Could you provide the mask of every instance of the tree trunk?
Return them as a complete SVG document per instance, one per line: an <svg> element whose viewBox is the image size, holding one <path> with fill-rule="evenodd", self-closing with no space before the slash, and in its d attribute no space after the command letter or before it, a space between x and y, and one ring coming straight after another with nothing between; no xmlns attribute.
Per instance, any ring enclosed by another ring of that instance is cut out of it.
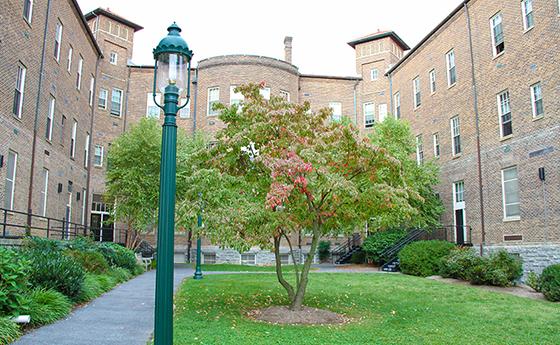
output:
<svg viewBox="0 0 560 345"><path fill-rule="evenodd" d="M187 260L185 260L189 263L191 263L191 259L192 241L192 230L190 230L188 231L187 240Z"/></svg>
<svg viewBox="0 0 560 345"><path fill-rule="evenodd" d="M275 256L276 270L277 278L279 282L285 289L288 295L288 297L291 302L295 300L294 290L291 284L286 281L283 276L282 269L280 254L280 248L281 236L280 234L274 237L274 252Z"/></svg>
<svg viewBox="0 0 560 345"><path fill-rule="evenodd" d="M295 297L292 301L291 310L301 310L302 308L308 281L308 277L311 265L316 252L320 235L320 221L318 215L314 221L313 228L313 236L310 251L307 257L302 270L298 288Z"/></svg>

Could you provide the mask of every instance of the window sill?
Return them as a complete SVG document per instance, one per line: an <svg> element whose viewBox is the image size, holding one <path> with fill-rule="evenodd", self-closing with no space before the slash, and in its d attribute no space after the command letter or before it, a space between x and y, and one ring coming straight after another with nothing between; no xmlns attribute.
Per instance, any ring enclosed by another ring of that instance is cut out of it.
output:
<svg viewBox="0 0 560 345"><path fill-rule="evenodd" d="M532 120L533 122L541 120L545 117L544 114L542 115L540 115L536 117L533 117Z"/></svg>
<svg viewBox="0 0 560 345"><path fill-rule="evenodd" d="M12 113L13 120L14 119L18 121L18 122L22 123L22 119L21 116L19 117L15 114Z"/></svg>
<svg viewBox="0 0 560 345"><path fill-rule="evenodd" d="M512 138L513 138L513 134L510 134L510 135L503 137L500 138L500 142L506 141Z"/></svg>
<svg viewBox="0 0 560 345"><path fill-rule="evenodd" d="M448 85L448 89L450 89L456 86L457 84L457 82L454 83L450 85Z"/></svg>
<svg viewBox="0 0 560 345"><path fill-rule="evenodd" d="M529 28L524 30L523 34L525 34L533 30L534 28L534 26L533 26Z"/></svg>
<svg viewBox="0 0 560 345"><path fill-rule="evenodd" d="M495 60L499 58L505 54L505 50L503 51L498 54L494 55L493 59L491 60Z"/></svg>
<svg viewBox="0 0 560 345"><path fill-rule="evenodd" d="M93 167L98 169L102 169L103 168L102 164L101 166L98 165L94 165Z"/></svg>
<svg viewBox="0 0 560 345"><path fill-rule="evenodd" d="M462 153L459 153L454 155L453 154L452 159L456 160L454 159L458 159L462 157Z"/></svg>
<svg viewBox="0 0 560 345"><path fill-rule="evenodd" d="M111 117L114 118L122 119L122 115L120 115L110 114Z"/></svg>
<svg viewBox="0 0 560 345"><path fill-rule="evenodd" d="M52 139L45 139L48 144L52 146L52 144L53 146Z"/></svg>
<svg viewBox="0 0 560 345"><path fill-rule="evenodd" d="M504 217L503 222L519 222L521 220L520 217L510 217L509 218L505 218Z"/></svg>
<svg viewBox="0 0 560 345"><path fill-rule="evenodd" d="M24 21L31 30L33 28L31 23L24 17L23 16Z"/></svg>
<svg viewBox="0 0 560 345"><path fill-rule="evenodd" d="M419 106L416 106L412 109L415 111L419 109L420 109L421 105L417 105Z"/></svg>

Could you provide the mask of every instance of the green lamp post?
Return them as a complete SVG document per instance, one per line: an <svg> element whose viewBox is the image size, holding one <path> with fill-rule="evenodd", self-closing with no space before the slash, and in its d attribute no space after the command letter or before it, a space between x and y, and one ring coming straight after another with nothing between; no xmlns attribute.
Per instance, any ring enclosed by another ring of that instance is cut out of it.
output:
<svg viewBox="0 0 560 345"><path fill-rule="evenodd" d="M193 54L185 41L180 35L181 30L174 22L168 29L168 34L153 51L155 62L153 95L155 104L164 110L165 116L163 128L160 175L160 185L157 246L158 251L156 277L154 345L171 345L173 341L173 264L176 186L176 139L177 135L176 116L178 111L187 105L190 91L190 65ZM158 92L164 95L164 104L160 105L155 97ZM185 105L179 106L179 100L186 98Z"/></svg>
<svg viewBox="0 0 560 345"><path fill-rule="evenodd" d="M198 234L197 241L196 263L196 267L194 275L194 280L199 280L203 278L203 275L201 269L201 239L200 234ZM202 216L203 210L202 193L199 193L199 196L201 204L197 219L197 225L200 231L203 226Z"/></svg>

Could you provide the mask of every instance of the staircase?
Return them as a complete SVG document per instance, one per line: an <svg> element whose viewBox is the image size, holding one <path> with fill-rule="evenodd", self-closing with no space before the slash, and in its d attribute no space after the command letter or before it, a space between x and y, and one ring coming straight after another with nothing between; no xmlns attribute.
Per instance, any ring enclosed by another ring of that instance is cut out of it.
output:
<svg viewBox="0 0 560 345"><path fill-rule="evenodd" d="M331 251L332 255L337 257L334 264L341 264L349 262L353 254L362 250L361 243L361 235L356 233L350 239L349 237L347 242L337 247Z"/></svg>
<svg viewBox="0 0 560 345"><path fill-rule="evenodd" d="M382 263L381 270L388 272L395 272L399 271L399 263L398 254L400 250L410 243L416 241L420 239L426 235L426 231L422 229L414 229L409 232L407 236L393 246L384 251L380 256Z"/></svg>

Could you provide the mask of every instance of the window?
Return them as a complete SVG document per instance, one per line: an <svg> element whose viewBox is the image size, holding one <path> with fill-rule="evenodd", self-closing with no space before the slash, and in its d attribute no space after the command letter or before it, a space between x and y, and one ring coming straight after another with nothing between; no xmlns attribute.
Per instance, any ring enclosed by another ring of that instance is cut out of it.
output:
<svg viewBox="0 0 560 345"><path fill-rule="evenodd" d="M108 92L106 89L102 89L102 87L99 91L98 104L98 108L103 109L107 109L107 104Z"/></svg>
<svg viewBox="0 0 560 345"><path fill-rule="evenodd" d="M57 21L56 26L55 37L54 56L57 63L60 59L61 44L63 27L61 23Z"/></svg>
<svg viewBox="0 0 560 345"><path fill-rule="evenodd" d="M531 93L532 113L534 118L541 117L544 113L543 103L542 96L542 90L540 82L531 86Z"/></svg>
<svg viewBox="0 0 560 345"><path fill-rule="evenodd" d="M518 172L516 166L505 169L502 170L502 182L503 198L504 220L515 220L520 218L520 199L519 195Z"/></svg>
<svg viewBox="0 0 560 345"><path fill-rule="evenodd" d="M413 80L413 84L414 102L414 107L415 109L419 107L421 104L421 96L420 85L420 81L419 77L417 77Z"/></svg>
<svg viewBox="0 0 560 345"><path fill-rule="evenodd" d="M290 262L290 254L280 254L280 260L282 265L288 265Z"/></svg>
<svg viewBox="0 0 560 345"><path fill-rule="evenodd" d="M191 118L190 117L190 98L187 105L179 111L179 117L183 119ZM185 104L186 101L187 103L187 99L181 99L181 104Z"/></svg>
<svg viewBox="0 0 560 345"><path fill-rule="evenodd" d="M440 148L439 137L439 133L434 133L433 136L433 143L434 153L434 157L439 158L440 156Z"/></svg>
<svg viewBox="0 0 560 345"><path fill-rule="evenodd" d="M214 116L218 115L218 110L214 110L214 105L218 103L219 101L219 95L220 91L219 87L208 88L207 114L209 116Z"/></svg>
<svg viewBox="0 0 560 345"><path fill-rule="evenodd" d="M43 187L41 191L40 200L40 215L44 217L46 216L47 206L48 190L49 174L49 170L45 168L43 168L42 177Z"/></svg>
<svg viewBox="0 0 560 345"><path fill-rule="evenodd" d="M202 263L205 264L216 264L216 253L203 253L203 258Z"/></svg>
<svg viewBox="0 0 560 345"><path fill-rule="evenodd" d="M523 18L524 29L527 30L531 29L534 25L533 8L533 0L524 0L521 2Z"/></svg>
<svg viewBox="0 0 560 345"><path fill-rule="evenodd" d="M371 81L376 81L378 78L379 72L377 68L373 68L375 69L371 69L370 73Z"/></svg>
<svg viewBox="0 0 560 345"><path fill-rule="evenodd" d="M51 96L46 122L46 129L45 136L48 141L52 141L52 135L53 121L55 109L55 98Z"/></svg>
<svg viewBox="0 0 560 345"><path fill-rule="evenodd" d="M448 86L451 86L455 84L457 79L456 70L455 57L454 50L450 50L446 55L447 73Z"/></svg>
<svg viewBox="0 0 560 345"><path fill-rule="evenodd" d="M395 93L394 98L395 115L396 119L400 119L401 117L401 103L400 92L396 92L398 93Z"/></svg>
<svg viewBox="0 0 560 345"><path fill-rule="evenodd" d="M423 164L424 159L423 146L423 139L421 134L417 136L416 137L416 148L417 164L419 165Z"/></svg>
<svg viewBox="0 0 560 345"><path fill-rule="evenodd" d="M510 106L510 102L509 91L504 91L497 96L499 116L501 137L506 137L512 134L512 119Z"/></svg>
<svg viewBox="0 0 560 345"><path fill-rule="evenodd" d="M82 202L81 220L81 224L85 226L86 224L86 202L87 196L86 198L87 192L88 191L84 188L82 188L82 194L81 192Z"/></svg>
<svg viewBox="0 0 560 345"><path fill-rule="evenodd" d="M92 106L93 106L94 89L95 85L95 79L93 75L92 74L90 81L89 98L89 105Z"/></svg>
<svg viewBox="0 0 560 345"><path fill-rule="evenodd" d="M454 202L456 203L460 203L465 201L464 194L464 181L459 181L454 183Z"/></svg>
<svg viewBox="0 0 560 345"><path fill-rule="evenodd" d="M33 0L24 0L24 7L23 16L26 21L30 24L31 24L32 20L33 2Z"/></svg>
<svg viewBox="0 0 560 345"><path fill-rule="evenodd" d="M98 167L102 167L103 166L104 150L103 146L99 145L95 145L94 158L94 166Z"/></svg>
<svg viewBox="0 0 560 345"><path fill-rule="evenodd" d="M505 50L504 39L504 35L502 25L502 17L501 13L497 13L491 20L491 29L493 48L493 52L494 56L501 54Z"/></svg>
<svg viewBox="0 0 560 345"><path fill-rule="evenodd" d="M64 146L65 138L65 132L66 116L63 115L61 118L60 133L60 141L63 146Z"/></svg>
<svg viewBox="0 0 560 345"><path fill-rule="evenodd" d="M429 73L430 85L430 91L432 94L435 93L436 89L436 74L435 70L431 70Z"/></svg>
<svg viewBox="0 0 560 345"><path fill-rule="evenodd" d="M87 133L84 147L84 168L87 168L89 164L89 153L90 139L90 135L91 134Z"/></svg>
<svg viewBox="0 0 560 345"><path fill-rule="evenodd" d="M77 122L78 121L74 120L72 128L71 138L70 147L70 156L71 158L75 158L75 148L76 144L77 126Z"/></svg>
<svg viewBox="0 0 560 345"><path fill-rule="evenodd" d="M455 156L461 153L461 148L460 127L460 123L459 118L460 117L456 116L450 120L451 124L452 147L452 152L453 156Z"/></svg>
<svg viewBox="0 0 560 345"><path fill-rule="evenodd" d="M146 116L149 118L154 118L159 119L160 117L160 110L162 110L158 107L154 101L153 93L147 93L147 105ZM161 94L157 93L155 97L161 104Z"/></svg>
<svg viewBox="0 0 560 345"><path fill-rule="evenodd" d="M339 102L331 102L329 103L329 107L332 111L331 121L341 121L342 117L342 104Z"/></svg>
<svg viewBox="0 0 560 345"><path fill-rule="evenodd" d="M83 70L83 58L80 56L78 67L76 83L76 87L79 91L81 88L81 82Z"/></svg>
<svg viewBox="0 0 560 345"><path fill-rule="evenodd" d="M73 57L73 49L71 45L69 48L67 60L67 71L70 72L71 72L72 61Z"/></svg>
<svg viewBox="0 0 560 345"><path fill-rule="evenodd" d="M387 104L381 104L378 106L379 116L379 121L382 122L387 118L388 111Z"/></svg>
<svg viewBox="0 0 560 345"><path fill-rule="evenodd" d="M118 89L114 89L112 90L111 109L111 114L120 117L122 112L122 103L123 91Z"/></svg>
<svg viewBox="0 0 560 345"><path fill-rule="evenodd" d="M290 93L288 91L280 90L279 92L281 99L282 97L285 101L290 102Z"/></svg>
<svg viewBox="0 0 560 345"><path fill-rule="evenodd" d="M6 174L5 192L4 195L4 208L9 210L13 210L14 205L15 185L16 180L17 160L17 153L10 150L8 153L7 169Z"/></svg>
<svg viewBox="0 0 560 345"><path fill-rule="evenodd" d="M373 102L363 103L364 120L364 124L365 128L371 128L374 126L375 120L375 106Z"/></svg>
<svg viewBox="0 0 560 345"><path fill-rule="evenodd" d="M244 265L255 265L256 263L256 254L241 254L241 264Z"/></svg>
<svg viewBox="0 0 560 345"><path fill-rule="evenodd" d="M117 65L118 61L118 54L116 52L112 51L113 52L110 52L109 62L113 65Z"/></svg>
<svg viewBox="0 0 560 345"><path fill-rule="evenodd" d="M244 100L244 97L242 93L240 92L235 92L235 88L236 90L237 86L233 86L233 85L231 86L230 87L230 106L235 104L236 105L238 106L238 110L242 109L241 108L241 104Z"/></svg>
<svg viewBox="0 0 560 345"><path fill-rule="evenodd" d="M23 106L24 92L26 73L26 69L23 65L18 66L14 95L13 110L14 115L18 118L21 118L22 114Z"/></svg>
<svg viewBox="0 0 560 345"><path fill-rule="evenodd" d="M271 93L271 89L267 87L263 88L262 88L258 91L260 91L260 95L266 100L270 100Z"/></svg>

